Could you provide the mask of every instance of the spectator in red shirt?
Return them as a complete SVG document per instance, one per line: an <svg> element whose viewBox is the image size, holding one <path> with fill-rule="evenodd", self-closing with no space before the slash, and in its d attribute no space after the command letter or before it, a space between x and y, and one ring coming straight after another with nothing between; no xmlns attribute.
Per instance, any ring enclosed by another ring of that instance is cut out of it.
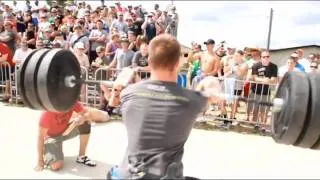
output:
<svg viewBox="0 0 320 180"><path fill-rule="evenodd" d="M81 163L93 167L97 164L86 156L86 150L91 130L91 126L88 121L93 116L89 116L91 110L85 109L79 101L67 112L50 112L46 111L42 113L40 120L39 126L38 147L38 162L35 171L41 171L45 167L55 171L60 170L63 166L63 162L64 158L62 149L62 145L63 141L73 138L80 135L80 146L79 155L76 160L77 163ZM70 119L73 119L73 112L77 113L76 120L70 122Z"/></svg>
<svg viewBox="0 0 320 180"><path fill-rule="evenodd" d="M0 42L0 64L6 62L10 64L7 66L2 66L3 69L1 70L0 79L2 79L6 81L5 89L5 93L3 97L3 101L8 101L10 98L10 75L12 72L13 74L15 69L14 64L12 60L13 58L13 54L9 47L4 43Z"/></svg>

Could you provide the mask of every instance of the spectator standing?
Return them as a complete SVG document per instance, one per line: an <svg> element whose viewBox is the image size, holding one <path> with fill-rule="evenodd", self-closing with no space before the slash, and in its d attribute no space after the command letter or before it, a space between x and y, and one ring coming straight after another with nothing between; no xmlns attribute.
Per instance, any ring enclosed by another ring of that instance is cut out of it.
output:
<svg viewBox="0 0 320 180"><path fill-rule="evenodd" d="M83 42L77 42L74 47L74 53L77 58L80 65L81 66L86 67L84 68L89 69L90 66L88 57L85 53L85 47Z"/></svg>
<svg viewBox="0 0 320 180"><path fill-rule="evenodd" d="M111 40L108 44L107 42L106 48L106 52L105 53L108 58L112 61L114 59L115 55L117 49L120 48L120 35L116 33L117 34L112 34L111 36Z"/></svg>
<svg viewBox="0 0 320 180"><path fill-rule="evenodd" d="M16 48L16 35L13 30L13 23L11 21L7 21L7 19L4 23L4 32L0 33L0 42L2 42L6 44L9 48L12 53L14 53Z"/></svg>
<svg viewBox="0 0 320 180"><path fill-rule="evenodd" d="M85 49L84 53L88 53L89 47L89 39L83 32L82 26L78 24L76 25L75 25L73 29L74 31L75 32L71 34L69 41L69 46L68 46L71 50L73 49L75 44L78 42L82 42L84 44L85 48Z"/></svg>
<svg viewBox="0 0 320 180"><path fill-rule="evenodd" d="M96 52L97 47L102 46L104 46L107 41L108 34L106 30L103 29L103 22L100 20L99 19L96 23L96 25L97 29L92 30L90 34L89 39L91 42L90 57L89 62L90 60L90 65L98 56Z"/></svg>
<svg viewBox="0 0 320 180"><path fill-rule="evenodd" d="M120 41L121 41L121 49L117 49L115 55L114 59L113 60L105 69L107 70L111 68L115 68L118 70L120 70L126 67L128 67L132 66L132 61L134 54L134 52L133 51L128 49L129 45L129 41L126 37L122 37Z"/></svg>
<svg viewBox="0 0 320 180"><path fill-rule="evenodd" d="M261 61L257 63L255 63L252 67L252 73L250 77L250 80L254 81L257 83L252 83L251 86L251 91L250 98L257 99L263 101L269 101L270 99L270 84L273 84L277 83L278 69L277 65L271 62L270 57L269 51L265 51L261 53ZM249 103L248 106L248 118L250 112L254 112L253 113L252 121L256 122L258 121L258 117L260 117L260 123L265 124L267 123L267 113L270 107L266 106L262 106L255 103Z"/></svg>
<svg viewBox="0 0 320 180"><path fill-rule="evenodd" d="M302 65L304 67L305 71L305 72L309 72L311 71L310 66L310 62L305 58L304 57L304 51L302 49L298 49L297 51L296 49L296 52L298 56L298 63Z"/></svg>
<svg viewBox="0 0 320 180"><path fill-rule="evenodd" d="M128 31L128 26L124 20L124 16L122 12L119 12L117 18L118 19L116 19L112 22L111 29L114 28L118 28L116 29L120 32L120 36L121 35L125 34L126 35Z"/></svg>

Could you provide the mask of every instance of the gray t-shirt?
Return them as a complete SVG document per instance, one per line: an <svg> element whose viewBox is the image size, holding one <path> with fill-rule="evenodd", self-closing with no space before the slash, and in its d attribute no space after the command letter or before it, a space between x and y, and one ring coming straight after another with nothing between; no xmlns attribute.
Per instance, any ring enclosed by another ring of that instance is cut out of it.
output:
<svg viewBox="0 0 320 180"><path fill-rule="evenodd" d="M107 36L108 34L106 30L103 30L101 31L97 29L93 29L95 30L92 30L89 36L89 40L92 37L97 37L101 38L103 36ZM105 42L99 42L93 41L91 44L91 51L95 51L98 46L104 46L106 45Z"/></svg>
<svg viewBox="0 0 320 180"><path fill-rule="evenodd" d="M115 56L116 64L116 68L118 69L122 69L124 68L132 65L132 61L134 54L135 53L131 50L127 50L129 51L125 52L121 49L117 49Z"/></svg>
<svg viewBox="0 0 320 180"><path fill-rule="evenodd" d="M132 60L132 63L136 63L138 65L136 66L144 67L148 66L148 56L142 56L141 52L139 51L137 51L137 53L136 51Z"/></svg>
<svg viewBox="0 0 320 180"><path fill-rule="evenodd" d="M174 177L169 176L169 178L179 178L183 177L183 170L182 159L184 151L184 145L188 138L196 118L199 113L203 110L207 103L207 99L198 92L182 88L173 82L165 82L159 81L147 80L128 86L121 94L121 104L122 118L127 130L128 140L128 144L124 160L118 169L118 173L121 179L129 179L144 174L138 172L143 172L147 174L144 178L148 179L153 178L159 179L174 172Z"/></svg>

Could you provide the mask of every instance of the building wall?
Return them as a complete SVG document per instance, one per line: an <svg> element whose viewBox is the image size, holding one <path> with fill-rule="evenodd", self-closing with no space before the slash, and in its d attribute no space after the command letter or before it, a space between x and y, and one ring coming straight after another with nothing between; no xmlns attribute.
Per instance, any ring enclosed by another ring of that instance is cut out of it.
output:
<svg viewBox="0 0 320 180"><path fill-rule="evenodd" d="M289 57L291 53L292 53L297 49L282 49L284 50L271 51L270 53L272 62L278 65L279 66L285 65L288 57ZM320 53L320 48L318 47L306 47L301 49L305 50L304 51L305 57L312 53Z"/></svg>

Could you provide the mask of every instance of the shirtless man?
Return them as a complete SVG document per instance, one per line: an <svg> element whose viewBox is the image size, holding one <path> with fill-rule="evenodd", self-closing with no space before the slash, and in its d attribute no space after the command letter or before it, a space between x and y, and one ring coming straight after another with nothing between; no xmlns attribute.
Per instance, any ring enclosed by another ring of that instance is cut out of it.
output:
<svg viewBox="0 0 320 180"><path fill-rule="evenodd" d="M208 39L204 44L206 45L207 49L200 57L200 71L197 76L193 79L192 84L192 89L195 89L201 80L208 76L217 76L220 64L220 59L219 57L214 50L215 41L212 39Z"/></svg>

